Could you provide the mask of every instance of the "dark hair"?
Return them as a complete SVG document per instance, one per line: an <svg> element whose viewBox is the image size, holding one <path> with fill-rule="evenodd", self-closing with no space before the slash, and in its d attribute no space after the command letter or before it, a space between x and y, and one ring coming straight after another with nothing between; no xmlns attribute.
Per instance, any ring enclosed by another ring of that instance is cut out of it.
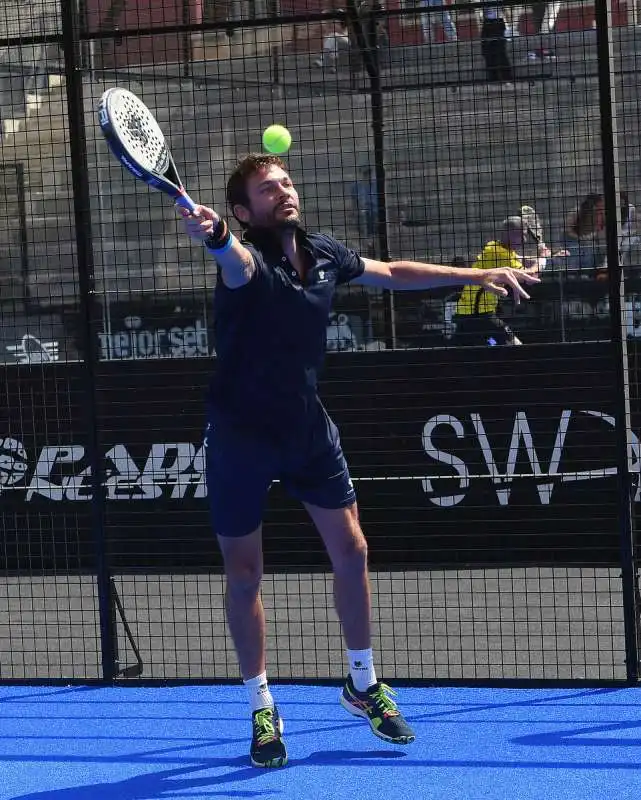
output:
<svg viewBox="0 0 641 800"><path fill-rule="evenodd" d="M596 232L596 211L599 205L603 204L603 196L600 194L593 193L586 195L570 223L570 230L578 239Z"/></svg>
<svg viewBox="0 0 641 800"><path fill-rule="evenodd" d="M603 205L604 201L603 195L599 194L588 194L581 203L577 211L572 217L570 225L570 231L578 238L591 235L596 232L596 211L599 205ZM629 200L627 192L620 192L620 216L621 224L625 225L628 221L629 217Z"/></svg>
<svg viewBox="0 0 641 800"><path fill-rule="evenodd" d="M247 182L253 175L262 170L274 166L286 169L286 165L280 157L274 154L250 153L240 160L230 175L226 185L226 200L234 217L234 207L239 204L246 207L250 204L247 192Z"/></svg>

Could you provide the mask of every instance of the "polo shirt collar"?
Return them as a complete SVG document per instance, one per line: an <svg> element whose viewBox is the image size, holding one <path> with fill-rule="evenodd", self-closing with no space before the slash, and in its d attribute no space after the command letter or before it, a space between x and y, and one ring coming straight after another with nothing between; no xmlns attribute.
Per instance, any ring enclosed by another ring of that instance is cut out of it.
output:
<svg viewBox="0 0 641 800"><path fill-rule="evenodd" d="M275 249L279 251L282 249L279 238L272 228L252 227L245 230L241 239L262 249L269 250ZM296 227L296 236L299 243L304 246L308 246L308 238L306 232L301 226Z"/></svg>

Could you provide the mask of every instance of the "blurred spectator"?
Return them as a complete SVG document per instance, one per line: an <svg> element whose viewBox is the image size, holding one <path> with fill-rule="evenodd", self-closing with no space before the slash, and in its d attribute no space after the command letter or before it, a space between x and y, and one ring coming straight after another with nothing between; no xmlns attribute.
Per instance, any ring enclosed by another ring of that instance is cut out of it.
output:
<svg viewBox="0 0 641 800"><path fill-rule="evenodd" d="M376 257L377 250L376 239L378 216L378 202L377 183L374 169L369 164L359 168L357 178L350 186L351 211L361 242L365 245L363 249L367 257Z"/></svg>
<svg viewBox="0 0 641 800"><path fill-rule="evenodd" d="M371 3L367 0L361 0L356 7L358 24L361 30L362 40L353 29L349 28L350 52L350 70L353 80L363 68L365 55L363 51L363 45L369 53L374 48L378 68L385 67L389 62L389 33L386 21L382 21L375 13L383 9L383 5L375 1Z"/></svg>
<svg viewBox="0 0 641 800"><path fill-rule="evenodd" d="M507 48L506 33L507 28L501 7L487 7L485 11L481 34L481 48L483 57L485 61L487 79L491 82L513 82L514 74Z"/></svg>
<svg viewBox="0 0 641 800"><path fill-rule="evenodd" d="M377 12L382 12L385 8L385 4L379 0L365 0L362 5L364 9L367 22L366 28L369 33L369 39L373 39L377 54L378 64L382 67L387 65L389 61L389 47L390 43L389 28L389 18L378 16Z"/></svg>
<svg viewBox="0 0 641 800"><path fill-rule="evenodd" d="M457 304L454 319L456 330L453 340L456 345L471 346L519 345L521 341L517 338L512 330L497 314L499 298L476 285L468 285L463 288ZM539 244L536 234L521 216L512 216L503 221L497 238L487 243L473 265L477 269L511 268L533 272L539 272L538 248ZM522 255L532 243L536 255L531 257Z"/></svg>
<svg viewBox="0 0 641 800"><path fill-rule="evenodd" d="M538 34L552 33L554 29L561 4L557 3L550 4L542 2L535 2L529 6L530 10L530 17L534 29L531 33ZM542 46L528 51L527 57L529 61L551 61L557 59L554 51L548 48Z"/></svg>
<svg viewBox="0 0 641 800"><path fill-rule="evenodd" d="M434 26L437 22L441 23L446 41L451 42L457 41L458 37L456 26L449 11L448 10L444 0L420 0L421 7L428 9L441 9L440 13L436 12L421 15L421 25L424 43L430 44L435 41L434 34Z"/></svg>
<svg viewBox="0 0 641 800"><path fill-rule="evenodd" d="M562 3L547 3L538 1L530 5L532 22L534 27L534 33L553 33L559 13Z"/></svg>
<svg viewBox="0 0 641 800"><path fill-rule="evenodd" d="M361 344L353 329L353 322L347 314L334 312L330 314L329 323L327 329L327 352L349 351L353 352L359 350Z"/></svg>
<svg viewBox="0 0 641 800"><path fill-rule="evenodd" d="M591 271L607 268L606 259L606 244L604 239L605 225L605 206L603 194L591 193L584 198L577 209L568 219L564 240L564 246L570 254L565 260L565 268L569 270L578 270ZM620 225L619 248L621 263L627 266L631 264L631 251L639 243L639 236L635 235L635 207L629 203L627 192L620 192L619 221Z"/></svg>
<svg viewBox="0 0 641 800"><path fill-rule="evenodd" d="M520 26L521 20L525 13L525 6L509 6L502 9L503 13L502 14L506 22L506 31L505 35L508 39L520 36Z"/></svg>
<svg viewBox="0 0 641 800"><path fill-rule="evenodd" d="M526 6L500 6L498 15L504 19L506 24L505 38L509 39L520 35L520 23L522 18L526 12ZM478 22L479 29L481 29L485 18L485 8L477 4L474 0L470 0L470 6Z"/></svg>
<svg viewBox="0 0 641 800"><path fill-rule="evenodd" d="M331 27L323 41L323 50L321 56L314 63L317 67L328 69L335 72L343 54L347 59L350 49L350 39L347 25L344 20L339 20L331 23Z"/></svg>
<svg viewBox="0 0 641 800"><path fill-rule="evenodd" d="M630 203L627 193L622 192L620 210L621 216L620 221L619 252L622 266L639 266L638 256L636 259L632 251L638 251L639 245L641 241L641 237L636 234L636 210L634 205Z"/></svg>
<svg viewBox="0 0 641 800"><path fill-rule="evenodd" d="M537 34L541 32L543 21L546 14L547 7L547 3L536 0L538 1L529 5L531 21L534 29L532 33Z"/></svg>

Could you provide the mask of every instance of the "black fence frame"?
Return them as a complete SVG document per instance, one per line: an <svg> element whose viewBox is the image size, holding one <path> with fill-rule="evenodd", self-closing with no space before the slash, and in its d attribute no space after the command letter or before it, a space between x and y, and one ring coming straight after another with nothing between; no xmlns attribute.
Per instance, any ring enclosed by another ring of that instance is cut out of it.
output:
<svg viewBox="0 0 641 800"><path fill-rule="evenodd" d="M35 44L58 45L62 54L66 84L75 230L77 250L82 341L85 357L81 372L92 475L91 512L100 616L102 683L112 683L120 677L139 677L142 664L111 576L104 535L105 495L103 468L99 455L102 443L96 387L97 345L93 329L97 302L94 279L90 189L88 175L82 74L86 66L85 47L90 40L114 38L114 30L86 33L81 7L73 2L63 2L61 34L2 40L0 46ZM615 359L616 389L616 434L618 471L616 485L618 494L620 559L622 574L626 652L626 683L633 685L639 682L639 613L638 560L635 553L632 498L635 487L630 467L631 419L627 345L622 320L623 272L619 264L619 226L617 210L619 193L618 150L612 45L611 0L595 0L600 97L603 180L605 201L612 353ZM364 18L354 0L346 0L346 16L356 38L365 68L367 86L357 90L370 96L376 179L379 190L377 229L378 248L382 259L389 258L385 188L383 107L386 94L395 88L382 86L376 34L376 23L392 16L430 13L429 9L386 11L376 2ZM183 34L187 44L190 33L219 30L231 33L235 27L310 22L339 18L335 12L311 14L304 18L278 16L275 2L268 17L249 21L175 25L118 32L122 38L165 33ZM132 666L120 665L115 628L120 619L138 661ZM385 302L388 337L391 341L392 298L387 294ZM274 82L279 80L279 51L275 47L272 54ZM531 685L537 681L482 681L486 684ZM185 44L184 76L189 76L189 46ZM7 683L31 683L39 681L1 680ZM44 682L73 683L68 678ZM598 685L622 683L618 681L597 681ZM494 5L489 0L478 7Z"/></svg>

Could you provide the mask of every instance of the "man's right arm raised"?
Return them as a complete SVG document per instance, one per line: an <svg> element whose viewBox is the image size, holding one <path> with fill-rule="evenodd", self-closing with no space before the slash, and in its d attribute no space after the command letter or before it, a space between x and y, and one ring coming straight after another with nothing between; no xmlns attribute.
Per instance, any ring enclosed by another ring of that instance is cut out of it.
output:
<svg viewBox="0 0 641 800"><path fill-rule="evenodd" d="M176 205L177 212L183 217L185 230L191 238L204 244L220 266L223 283L230 289L236 289L248 283L252 278L256 269L255 261L251 253L231 231L228 227L226 221L217 214L213 209L200 205L191 213L180 206Z"/></svg>

